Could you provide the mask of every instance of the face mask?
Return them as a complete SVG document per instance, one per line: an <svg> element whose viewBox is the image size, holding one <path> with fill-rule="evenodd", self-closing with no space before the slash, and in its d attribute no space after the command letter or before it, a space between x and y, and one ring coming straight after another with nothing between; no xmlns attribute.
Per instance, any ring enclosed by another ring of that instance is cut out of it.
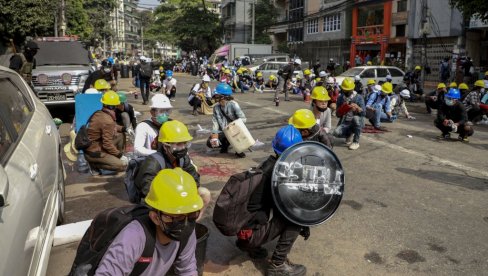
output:
<svg viewBox="0 0 488 276"><path fill-rule="evenodd" d="M103 72L107 74L111 72L111 69L109 68L103 68Z"/></svg>
<svg viewBox="0 0 488 276"><path fill-rule="evenodd" d="M327 110L327 107L323 108L321 108L317 106L316 107L318 111L323 112Z"/></svg>
<svg viewBox="0 0 488 276"><path fill-rule="evenodd" d="M194 220L189 220L185 219L184 221L178 222L175 221L170 223L161 222L160 227L163 232L166 236L172 240L177 241L181 241L183 237L189 236L194 229L195 229L196 221Z"/></svg>
<svg viewBox="0 0 488 276"><path fill-rule="evenodd" d="M176 159L180 159L187 155L188 150L186 147L182 149L172 149L172 154Z"/></svg>
<svg viewBox="0 0 488 276"><path fill-rule="evenodd" d="M350 92L344 92L344 94L346 97L350 97L352 95L352 91L348 91Z"/></svg>
<svg viewBox="0 0 488 276"><path fill-rule="evenodd" d="M454 104L454 101L451 99L446 98L445 101L446 105L451 106L455 105Z"/></svg>
<svg viewBox="0 0 488 276"><path fill-rule="evenodd" d="M157 122L160 124L162 124L167 121L168 121L168 115L169 114L164 113L160 114L155 117Z"/></svg>
<svg viewBox="0 0 488 276"><path fill-rule="evenodd" d="M485 91L485 88L481 88L480 91L482 93L486 92Z"/></svg>
<svg viewBox="0 0 488 276"><path fill-rule="evenodd" d="M115 106L106 106L106 108L110 110L113 110L117 107Z"/></svg>

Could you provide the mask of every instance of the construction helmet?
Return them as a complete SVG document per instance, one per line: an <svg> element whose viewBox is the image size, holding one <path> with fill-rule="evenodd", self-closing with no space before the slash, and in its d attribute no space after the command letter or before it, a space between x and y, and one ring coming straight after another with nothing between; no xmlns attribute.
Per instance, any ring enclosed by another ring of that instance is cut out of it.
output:
<svg viewBox="0 0 488 276"><path fill-rule="evenodd" d="M409 99L410 97L410 91L408 89L404 89L400 92L400 96L404 98Z"/></svg>
<svg viewBox="0 0 488 276"><path fill-rule="evenodd" d="M206 74L202 77L202 81L205 82L210 82L211 81L210 77Z"/></svg>
<svg viewBox="0 0 488 276"><path fill-rule="evenodd" d="M162 94L155 94L151 99L151 101L150 108L165 109L169 109L173 108L173 107L170 102L170 101L166 95Z"/></svg>
<svg viewBox="0 0 488 276"><path fill-rule="evenodd" d="M122 91L121 91L117 92L117 93L119 97L119 99L121 103L125 103L127 100L126 93Z"/></svg>
<svg viewBox="0 0 488 276"><path fill-rule="evenodd" d="M226 96L228 96L232 95L232 89L228 84L224 83L219 83L216 88L215 90L215 94Z"/></svg>
<svg viewBox="0 0 488 276"><path fill-rule="evenodd" d="M312 72L308 69L305 69L303 72L304 75L310 75L311 73Z"/></svg>
<svg viewBox="0 0 488 276"><path fill-rule="evenodd" d="M312 111L308 109L299 109L290 117L288 123L294 126L295 128L300 129L309 129L315 125L316 124L316 120L314 115Z"/></svg>
<svg viewBox="0 0 488 276"><path fill-rule="evenodd" d="M151 184L149 192L145 199L146 204L159 211L169 214L186 214L198 211L203 207L203 201L198 193L196 182L191 175L178 167L173 169L163 169L156 175Z"/></svg>
<svg viewBox="0 0 488 276"><path fill-rule="evenodd" d="M376 83L374 79L370 79L367 81L367 85L375 85Z"/></svg>
<svg viewBox="0 0 488 276"><path fill-rule="evenodd" d="M237 75L243 74L244 70L241 68L239 68L236 73L239 74Z"/></svg>
<svg viewBox="0 0 488 276"><path fill-rule="evenodd" d="M456 99L460 99L461 97L460 91L458 89L454 88L450 88L448 92L445 96L447 98Z"/></svg>
<svg viewBox="0 0 488 276"><path fill-rule="evenodd" d="M349 91L354 90L355 86L355 82L352 78L348 77L346 77L342 82L340 86L342 90Z"/></svg>
<svg viewBox="0 0 488 276"><path fill-rule="evenodd" d="M119 95L115 92L111 90L110 90L103 94L101 100L100 100L102 104L110 106L116 106L120 104L120 102Z"/></svg>
<svg viewBox="0 0 488 276"><path fill-rule="evenodd" d="M327 77L327 73L324 71L320 71L319 73L319 77L323 78L321 77Z"/></svg>
<svg viewBox="0 0 488 276"><path fill-rule="evenodd" d="M329 84L335 84L335 78L333 77L328 77L326 83Z"/></svg>
<svg viewBox="0 0 488 276"><path fill-rule="evenodd" d="M301 63L301 59L298 58L294 60L294 64L301 65L302 61Z"/></svg>
<svg viewBox="0 0 488 276"><path fill-rule="evenodd" d="M258 72L256 76L258 77L262 77L263 76L262 72Z"/></svg>
<svg viewBox="0 0 488 276"><path fill-rule="evenodd" d="M437 87L437 89L441 89L446 88L446 85L443 83L439 83Z"/></svg>
<svg viewBox="0 0 488 276"><path fill-rule="evenodd" d="M94 88L98 90L111 89L111 87L109 83L104 79L99 79L95 81Z"/></svg>
<svg viewBox="0 0 488 276"><path fill-rule="evenodd" d="M231 73L230 69L225 69L224 72L226 74L231 74Z"/></svg>
<svg viewBox="0 0 488 276"><path fill-rule="evenodd" d="M328 92L325 87L321 86L315 86L312 91L311 98L312 99L322 101L328 101L331 99L329 95L328 96Z"/></svg>
<svg viewBox="0 0 488 276"><path fill-rule="evenodd" d="M276 76L272 75L270 75L269 78L269 80L273 80L272 81L276 80Z"/></svg>
<svg viewBox="0 0 488 276"><path fill-rule="evenodd" d="M460 84L459 85L459 90L468 90L469 88L467 84L466 83L462 83Z"/></svg>
<svg viewBox="0 0 488 276"><path fill-rule="evenodd" d="M289 147L293 145L303 141L302 137L300 133L295 127L291 125L288 125L278 130L272 142L272 146L275 152L279 155Z"/></svg>
<svg viewBox="0 0 488 276"><path fill-rule="evenodd" d="M381 90L383 93L390 94L393 92L393 88L391 83L390 82L386 82L381 86Z"/></svg>
<svg viewBox="0 0 488 276"><path fill-rule="evenodd" d="M421 66L417 65L417 67L416 65L414 69L417 70L421 70Z"/></svg>
<svg viewBox="0 0 488 276"><path fill-rule="evenodd" d="M175 120L165 122L160 129L158 138L158 142L167 143L178 143L191 141L193 138L189 133L187 128L182 122Z"/></svg>
<svg viewBox="0 0 488 276"><path fill-rule="evenodd" d="M474 83L474 87L478 87L485 88L485 85L483 80L478 80Z"/></svg>
<svg viewBox="0 0 488 276"><path fill-rule="evenodd" d="M458 86L456 82L451 82L449 85L450 88L457 88Z"/></svg>
<svg viewBox="0 0 488 276"><path fill-rule="evenodd" d="M486 76L488 76L488 71L487 71L483 74Z"/></svg>
<svg viewBox="0 0 488 276"><path fill-rule="evenodd" d="M171 70L167 70L166 72L166 76L171 78L173 75L173 71Z"/></svg>
<svg viewBox="0 0 488 276"><path fill-rule="evenodd" d="M370 62L369 60L367 63L368 66L371 66L372 64L371 60Z"/></svg>

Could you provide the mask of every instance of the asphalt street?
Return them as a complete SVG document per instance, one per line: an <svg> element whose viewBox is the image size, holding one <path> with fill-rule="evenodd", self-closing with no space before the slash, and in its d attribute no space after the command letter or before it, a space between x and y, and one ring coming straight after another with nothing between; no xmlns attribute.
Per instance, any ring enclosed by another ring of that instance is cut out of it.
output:
<svg viewBox="0 0 488 276"><path fill-rule="evenodd" d="M362 133L359 150L348 150L343 139L336 139L334 149L345 169L345 193L341 205L335 215L325 223L311 229L311 238L305 242L300 236L289 255L291 261L306 265L310 275L486 275L488 268L488 172L487 168L488 138L488 125L475 126L475 133L468 143L437 140L438 131L433 125L434 115L427 115L421 103L408 103L409 111L418 119L414 121L401 118L392 124L386 124L387 132L379 134ZM236 94L236 98L247 117L247 125L254 138L264 142L265 146L247 154L246 159L237 159L232 150L227 154L207 149L205 143L207 137L195 135L189 152L200 171L202 185L210 190L214 202L229 176L256 165L272 153L271 141L276 132L296 109L309 107L297 96L291 96L292 102L281 101L279 108L274 105L272 91L261 94ZM95 177L88 174L80 175L73 164L65 160L68 177L66 189L66 207L67 223L91 219L97 213L106 208L128 204L122 173L117 176ZM234 238L222 236L213 225L211 218L212 208L208 208L202 223L211 230L207 245L204 275L259 275L265 271L267 261L253 261L234 246ZM211 115L193 116L186 100L191 85L200 81L196 77L174 74L178 81L177 97L171 117L185 122L191 131L196 131L198 126L211 129ZM66 275L72 263L77 243L53 248L47 275ZM149 107L141 105L142 99L129 96L129 100L142 115L139 120L147 119ZM137 90L124 78L118 87L127 91ZM270 243L266 247L271 254L274 244ZM334 117L333 126L338 121Z"/></svg>

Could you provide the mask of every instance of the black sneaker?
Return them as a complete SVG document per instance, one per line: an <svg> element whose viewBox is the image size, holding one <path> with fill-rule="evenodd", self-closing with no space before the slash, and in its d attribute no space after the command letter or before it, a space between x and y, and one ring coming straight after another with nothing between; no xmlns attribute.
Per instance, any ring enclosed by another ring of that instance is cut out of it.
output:
<svg viewBox="0 0 488 276"><path fill-rule="evenodd" d="M439 139L447 140L450 139L450 134L448 133L446 134L442 134L436 137Z"/></svg>
<svg viewBox="0 0 488 276"><path fill-rule="evenodd" d="M239 158L245 158L246 156L247 155L243 152L241 153L235 153L235 155Z"/></svg>
<svg viewBox="0 0 488 276"><path fill-rule="evenodd" d="M469 142L469 140L467 136L464 137L460 135L458 138L459 141L464 142Z"/></svg>
<svg viewBox="0 0 488 276"><path fill-rule="evenodd" d="M294 264L292 263L288 260L287 260L281 264L275 264L275 263L271 261L268 268L266 272L266 276L302 276L306 274L306 267L302 265L298 264Z"/></svg>
<svg viewBox="0 0 488 276"><path fill-rule="evenodd" d="M261 247L252 247L254 248L246 247L245 244L246 242L242 240L238 239L236 242L236 245L241 251L246 252L247 252L250 258L253 259L262 259L267 258L268 254L267 250L265 248Z"/></svg>

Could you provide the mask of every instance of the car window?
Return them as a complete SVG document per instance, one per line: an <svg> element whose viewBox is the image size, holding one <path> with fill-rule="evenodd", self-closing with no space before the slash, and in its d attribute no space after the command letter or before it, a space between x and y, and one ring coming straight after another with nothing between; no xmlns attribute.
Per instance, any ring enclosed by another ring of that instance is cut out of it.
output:
<svg viewBox="0 0 488 276"><path fill-rule="evenodd" d="M266 65L268 64L263 64L259 66L258 70L261 70L262 71L266 69Z"/></svg>
<svg viewBox="0 0 488 276"><path fill-rule="evenodd" d="M342 73L341 76L349 77L353 77L361 73L363 69L361 68L352 68L348 70L347 71Z"/></svg>
<svg viewBox="0 0 488 276"><path fill-rule="evenodd" d="M403 77L403 73L399 70L394 68L390 68L388 69L389 71L391 76L394 77Z"/></svg>
<svg viewBox="0 0 488 276"><path fill-rule="evenodd" d="M385 68L378 68L376 69L377 77L378 78L386 78L386 77L388 74L388 70Z"/></svg>
<svg viewBox="0 0 488 276"><path fill-rule="evenodd" d="M268 63L266 70L278 70L279 68L278 64L270 63L269 65Z"/></svg>
<svg viewBox="0 0 488 276"><path fill-rule="evenodd" d="M11 138L15 141L27 124L31 115L33 110L26 98L24 96L15 84L11 82L9 78L0 78L0 114L7 130L9 130Z"/></svg>
<svg viewBox="0 0 488 276"><path fill-rule="evenodd" d="M4 123L4 121L3 116L0 116L0 160L3 165L5 160L6 159L8 150L12 147L13 141L12 136L11 138L10 132L7 128L7 124Z"/></svg>
<svg viewBox="0 0 488 276"><path fill-rule="evenodd" d="M279 57L281 58L276 58L276 61L282 62L286 62L286 60L287 62L286 57Z"/></svg>
<svg viewBox="0 0 488 276"><path fill-rule="evenodd" d="M375 78L375 70L373 69L369 69L365 70L362 74L361 72L361 78ZM385 76L386 78L386 75Z"/></svg>

